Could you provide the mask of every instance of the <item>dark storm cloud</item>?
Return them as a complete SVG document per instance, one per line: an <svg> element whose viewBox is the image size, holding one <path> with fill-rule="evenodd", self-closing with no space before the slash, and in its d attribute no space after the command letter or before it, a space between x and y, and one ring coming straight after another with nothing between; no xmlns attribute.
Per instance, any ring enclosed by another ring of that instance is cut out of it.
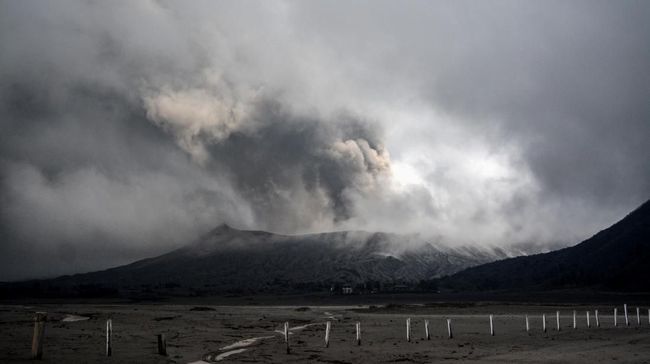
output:
<svg viewBox="0 0 650 364"><path fill-rule="evenodd" d="M136 256L147 256L153 251L163 251L195 235L197 230L206 229L220 221L238 221L242 220L241 204L223 181L216 176L196 168L165 134L146 119L144 110L113 94L95 89L57 89L59 93L68 93L66 100L53 104L50 98L39 94L43 88L34 84L20 84L21 94L5 99L2 128L13 132L0 135L2 155L1 168L3 243L0 247L4 273L8 278L85 270L131 260ZM18 259L22 264L12 264Z"/></svg>
<svg viewBox="0 0 650 364"><path fill-rule="evenodd" d="M256 212L269 227L286 231L298 231L312 225L316 216L326 212L335 223L349 219L353 213L349 194L365 193L377 187L377 179L389 173L389 160L378 133L372 126L349 116L342 115L334 121L324 121L317 118L294 116L276 102L261 102L250 117L259 121L259 126L250 132L235 132L222 142L212 144L209 149L215 168L227 170L243 195L256 206ZM309 201L307 206L300 206L300 201ZM309 195L316 201L310 201Z"/></svg>
<svg viewBox="0 0 650 364"><path fill-rule="evenodd" d="M237 226L291 233L337 229L359 229L422 233L449 244L573 243L616 220L650 196L650 153L647 141L650 134L650 25L645 19L650 10L647 2L554 1L541 3L517 1L467 2L347 2L281 2L253 4L240 2L18 2L0 4L0 235L0 280L63 273L106 267L168 250L224 221Z"/></svg>
<svg viewBox="0 0 650 364"><path fill-rule="evenodd" d="M438 105L473 121L470 129L478 132L485 127L481 119L500 126L494 142L504 141L516 143L521 151L521 159L533 175L540 191L534 208L547 209L553 205L559 206L557 214L576 226L589 219L597 224L585 224L586 235L609 224L650 197L650 150L646 142L650 132L650 51L648 44L650 28L645 16L650 10L647 3L635 2L553 2L544 4L508 3L506 17L501 6L489 7L479 13L486 24L497 24L491 32L478 30L468 39L460 38L465 47L462 56L446 62L442 77L431 90L431 97ZM521 214L522 206L518 204L504 204L504 217ZM559 222L550 225L556 230L565 230L567 225ZM573 234L560 234L577 240L583 237L577 231Z"/></svg>
<svg viewBox="0 0 650 364"><path fill-rule="evenodd" d="M499 118L502 130L498 138L516 138L522 147L525 160L550 197L565 198L579 198L609 206L637 204L647 198L650 190L650 169L644 167L650 155L645 141L650 133L650 68L649 25L645 15L650 9L646 2L598 2L552 2L543 4L509 3L506 9L500 5L476 9L482 23L467 26L472 35L451 38L450 42L460 42L463 48L462 57L444 61L443 77L432 90L432 98L440 105L474 120L481 120L481 114ZM495 24L488 31L486 24Z"/></svg>
<svg viewBox="0 0 650 364"><path fill-rule="evenodd" d="M2 209L0 258L3 279L60 274L112 266L170 249L221 223L286 231L333 228L333 222L350 217L349 195L364 192L389 165L375 128L350 116L340 116L332 124L315 115L300 117L272 99L260 96L246 105L239 99L243 97L225 76L207 83L187 69L201 63L201 51L190 44L169 42L177 37L175 32L162 33L159 40L135 22L127 26L138 33L123 40L124 31L100 15L102 6L85 3L79 8L61 6L51 13L34 3L4 4L1 105L0 165ZM164 30L179 24L154 3L146 4L143 9L164 12L151 20ZM239 103L246 109L228 124L213 114L234 114ZM105 10L122 17L128 8L107 6ZM200 161L201 149L208 153Z"/></svg>

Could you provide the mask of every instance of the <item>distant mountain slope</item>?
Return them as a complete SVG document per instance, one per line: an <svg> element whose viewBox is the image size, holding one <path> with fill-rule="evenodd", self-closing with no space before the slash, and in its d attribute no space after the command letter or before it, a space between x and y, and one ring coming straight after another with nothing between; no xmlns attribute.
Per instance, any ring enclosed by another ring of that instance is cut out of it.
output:
<svg viewBox="0 0 650 364"><path fill-rule="evenodd" d="M544 254L507 259L467 269L452 276L441 279L439 283L442 287L458 290L530 290L580 287L624 291L650 291L650 200L617 223L583 242L575 246Z"/></svg>
<svg viewBox="0 0 650 364"><path fill-rule="evenodd" d="M413 283L455 273L465 268L506 257L504 253L498 250L471 248L453 248L436 246L413 237L381 233L353 232L340 232L295 236L280 235L259 231L243 231L222 225L191 244L166 254L108 270L62 277L52 280L26 282L21 285L28 288L36 286L40 291L63 295L79 293L132 292L152 291L179 294L208 294L228 292L276 292L286 290L308 291L329 289L330 285L392 284Z"/></svg>

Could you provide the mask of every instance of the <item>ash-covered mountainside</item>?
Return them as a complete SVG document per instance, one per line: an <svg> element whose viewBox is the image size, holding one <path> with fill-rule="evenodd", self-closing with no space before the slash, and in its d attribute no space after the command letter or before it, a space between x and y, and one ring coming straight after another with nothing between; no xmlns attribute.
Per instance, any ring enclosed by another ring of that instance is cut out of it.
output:
<svg viewBox="0 0 650 364"><path fill-rule="evenodd" d="M588 288L602 290L627 291L641 291L650 292L650 200L615 224L581 243L575 246L547 253L508 259L470 268L440 281L442 287L460 291L477 290L536 290L578 288Z"/></svg>
<svg viewBox="0 0 650 364"><path fill-rule="evenodd" d="M416 237L381 233L355 232L337 232L306 235L288 236L259 231L245 231L222 225L188 245L166 254L108 270L62 277L51 280L24 282L20 284L24 290L39 291L45 295L85 295L113 293L162 292L173 294L215 294L233 292L259 292L320 291L347 285L368 290L387 290L415 286L417 282L455 273L465 268L504 258L506 254L499 250L463 247L459 248L443 247L426 242Z"/></svg>

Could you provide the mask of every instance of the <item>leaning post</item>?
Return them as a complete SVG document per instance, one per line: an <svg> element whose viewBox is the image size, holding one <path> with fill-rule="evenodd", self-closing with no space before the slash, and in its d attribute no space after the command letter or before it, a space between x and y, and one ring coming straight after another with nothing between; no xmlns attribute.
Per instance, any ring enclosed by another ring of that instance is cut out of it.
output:
<svg viewBox="0 0 650 364"><path fill-rule="evenodd" d="M325 346L326 348L329 347L329 341L331 326L331 322L329 321L326 322L325 339Z"/></svg>
<svg viewBox="0 0 650 364"><path fill-rule="evenodd" d="M430 340L429 324L429 320L424 320L425 334L426 340Z"/></svg>

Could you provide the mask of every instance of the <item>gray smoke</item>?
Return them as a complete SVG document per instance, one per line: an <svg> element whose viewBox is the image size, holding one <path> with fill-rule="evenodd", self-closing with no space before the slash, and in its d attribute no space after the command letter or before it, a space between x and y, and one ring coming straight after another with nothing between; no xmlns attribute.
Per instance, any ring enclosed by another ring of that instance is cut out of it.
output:
<svg viewBox="0 0 650 364"><path fill-rule="evenodd" d="M62 1L55 3L25 1L0 4L0 280L61 274L108 267L169 250L224 222L240 227L294 233L347 229L418 233L442 243L510 246L517 243L572 244L611 224L650 196L650 122L650 25L645 18L650 6L645 2L577 1L411 2L407 5L390 2L282 2L250 4L243 2L102 2Z"/></svg>

